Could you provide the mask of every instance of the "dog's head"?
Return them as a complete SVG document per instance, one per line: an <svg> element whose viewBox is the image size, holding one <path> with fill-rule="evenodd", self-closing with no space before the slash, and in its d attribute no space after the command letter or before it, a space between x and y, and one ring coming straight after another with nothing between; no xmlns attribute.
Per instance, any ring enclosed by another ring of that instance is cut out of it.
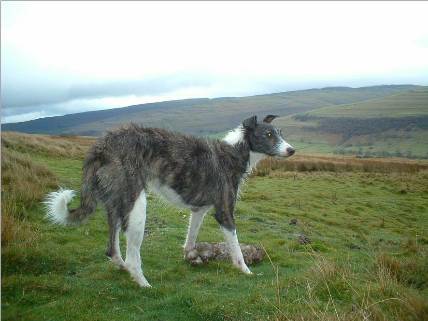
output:
<svg viewBox="0 0 428 321"><path fill-rule="evenodd" d="M263 122L257 122L257 115L244 120L242 125L245 130L246 138L249 144L251 151L265 154L271 156L278 156L287 157L291 156L295 153L295 149L284 140L281 129L275 127L271 124L272 120L279 116L273 115L268 115L263 120Z"/></svg>

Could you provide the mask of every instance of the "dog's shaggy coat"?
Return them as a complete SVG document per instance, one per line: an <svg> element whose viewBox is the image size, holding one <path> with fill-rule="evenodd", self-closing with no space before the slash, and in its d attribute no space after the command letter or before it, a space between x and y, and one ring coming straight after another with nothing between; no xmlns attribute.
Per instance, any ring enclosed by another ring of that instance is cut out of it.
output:
<svg viewBox="0 0 428 321"><path fill-rule="evenodd" d="M48 215L54 222L62 224L77 224L87 219L89 215L95 211L98 201L102 202L106 208L110 235L106 254L118 265L128 270L140 286L150 286L142 273L140 255L140 249L143 238L146 213L146 189L150 188L177 205L189 208L192 212L185 247L185 254L194 249L197 235L205 213L214 206L216 219L222 228L234 264L245 273L251 273L244 261L238 242L233 214L240 183L251 168L259 160L266 155L279 156L291 156L295 151L282 138L280 130L273 127L270 123L275 117L270 115L265 118L263 123L258 123L255 116L245 120L242 125L229 133L223 141L200 138L179 134L156 128L149 128L133 125L109 133L95 143L88 153L83 166L83 179L81 189L81 203L79 208L68 210L67 205L75 194L71 190L62 190L49 194L46 201ZM119 233L122 228L127 238L126 262L122 260L119 244Z"/></svg>

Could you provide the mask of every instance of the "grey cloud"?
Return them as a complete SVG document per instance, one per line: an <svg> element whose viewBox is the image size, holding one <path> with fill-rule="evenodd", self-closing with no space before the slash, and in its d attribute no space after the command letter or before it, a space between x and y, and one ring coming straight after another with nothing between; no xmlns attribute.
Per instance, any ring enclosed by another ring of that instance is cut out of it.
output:
<svg viewBox="0 0 428 321"><path fill-rule="evenodd" d="M68 100L65 88L58 87L55 85L48 85L47 87L43 87L38 85L31 86L7 84L7 81L2 90L2 103L4 109L20 108L24 108L30 106L57 103L62 102Z"/></svg>
<svg viewBox="0 0 428 321"><path fill-rule="evenodd" d="M68 99L83 98L99 98L109 96L116 96L137 95L141 96L148 95L157 95L166 93L183 88L194 87L204 87L209 86L212 82L211 77L196 75L170 75L166 76L135 80L113 81L98 83L82 83L71 86L68 91Z"/></svg>
<svg viewBox="0 0 428 321"><path fill-rule="evenodd" d="M154 96L189 87L205 87L210 85L213 81L212 77L199 75L168 75L143 79L99 82L82 80L73 84L69 85L62 80L37 82L37 76L33 83L22 83L10 81L6 78L5 84L2 89L2 98L4 109L59 103L77 99L111 97L133 95L142 96L146 95L150 96Z"/></svg>
<svg viewBox="0 0 428 321"><path fill-rule="evenodd" d="M243 96L331 86L348 86L355 87L385 84L400 84L407 83L427 85L426 70L420 70L418 73L412 72L401 75L385 75L374 77L361 77L353 76L337 78L330 78L294 79L286 75L275 77L249 77L245 78L219 77L215 75L193 74L174 74L135 80L107 81L100 82L77 80L73 80L73 84L67 84L61 77L56 81L43 82L37 80L14 87L12 81L2 87L3 121L18 121L19 115L30 115L35 112L42 117L109 108L126 106L95 106L94 100L98 98L127 96L134 95L138 97L148 96L161 97L177 90L198 87L206 90L212 97L231 96Z"/></svg>

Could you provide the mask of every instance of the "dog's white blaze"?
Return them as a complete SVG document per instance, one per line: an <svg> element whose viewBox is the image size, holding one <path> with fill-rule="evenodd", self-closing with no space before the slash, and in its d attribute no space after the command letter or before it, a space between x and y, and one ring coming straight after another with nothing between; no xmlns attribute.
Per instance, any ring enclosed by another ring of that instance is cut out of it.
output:
<svg viewBox="0 0 428 321"><path fill-rule="evenodd" d="M143 287L150 287L150 285L144 276L141 266L141 261L140 250L144 235L144 231L146 218L146 206L147 204L145 191L143 190L136 201L132 210L128 216L128 225L125 233L127 240L126 258L125 263L126 268L137 283Z"/></svg>
<svg viewBox="0 0 428 321"><path fill-rule="evenodd" d="M278 145L277 150L281 157L282 156L287 156L288 154L287 148L294 148L284 140L282 139L281 143L279 144Z"/></svg>
<svg viewBox="0 0 428 321"><path fill-rule="evenodd" d="M223 139L223 141L230 145L234 145L238 143L243 141L244 137L244 130L243 125L241 125L236 128L228 132L226 136Z"/></svg>
<svg viewBox="0 0 428 321"><path fill-rule="evenodd" d="M56 192L52 192L47 195L43 203L45 204L46 212L46 217L54 223L63 225L67 225L67 220L69 213L67 206L75 195L75 191L71 190L66 190L61 188Z"/></svg>
<svg viewBox="0 0 428 321"><path fill-rule="evenodd" d="M228 132L226 136L223 139L223 141L230 145L235 145L243 141L244 137L244 130L243 125L241 125L236 128ZM249 173L256 167L258 162L263 159L267 157L265 154L250 151L250 156L249 163L247 168L247 172Z"/></svg>
<svg viewBox="0 0 428 321"><path fill-rule="evenodd" d="M222 230L225 237L225 240L229 249L233 264L237 267L243 272L247 274L252 274L252 273L249 269L245 263L241 249L239 243L237 236L236 230L231 231L225 228L221 227L221 231Z"/></svg>

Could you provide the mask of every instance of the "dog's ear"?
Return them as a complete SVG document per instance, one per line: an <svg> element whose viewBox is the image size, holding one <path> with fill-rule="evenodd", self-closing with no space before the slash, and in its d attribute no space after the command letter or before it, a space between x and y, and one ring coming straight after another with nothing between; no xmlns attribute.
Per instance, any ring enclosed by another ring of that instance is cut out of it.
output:
<svg viewBox="0 0 428 321"><path fill-rule="evenodd" d="M263 120L263 122L268 123L270 123L276 118L280 116L276 115L267 115Z"/></svg>
<svg viewBox="0 0 428 321"><path fill-rule="evenodd" d="M253 116L249 118L248 118L243 121L243 127L246 129L255 129L257 122L257 116Z"/></svg>

